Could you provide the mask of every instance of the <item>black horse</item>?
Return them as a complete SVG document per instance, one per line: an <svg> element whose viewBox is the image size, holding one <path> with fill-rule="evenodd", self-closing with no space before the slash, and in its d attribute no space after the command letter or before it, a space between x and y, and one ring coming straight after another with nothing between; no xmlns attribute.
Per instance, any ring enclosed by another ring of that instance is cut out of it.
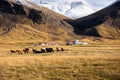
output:
<svg viewBox="0 0 120 80"><path fill-rule="evenodd" d="M39 50L32 49L33 53L36 53L34 54L38 53L42 53L42 51L37 51Z"/></svg>
<svg viewBox="0 0 120 80"><path fill-rule="evenodd" d="M46 52L54 52L53 48L46 48Z"/></svg>

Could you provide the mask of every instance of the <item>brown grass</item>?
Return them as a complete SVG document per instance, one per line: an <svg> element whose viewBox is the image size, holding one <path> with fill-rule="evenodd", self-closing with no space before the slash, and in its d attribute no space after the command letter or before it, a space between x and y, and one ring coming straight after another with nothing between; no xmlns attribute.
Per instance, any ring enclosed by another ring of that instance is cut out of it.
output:
<svg viewBox="0 0 120 80"><path fill-rule="evenodd" d="M8 51L11 49L22 49L25 47L33 47L30 44L12 44L8 43L10 44L1 44L0 47L0 80L43 80L119 80L120 78L120 53L120 45L118 44L112 45L114 44L90 44L85 46L81 45L69 46L57 46L58 47L62 47L66 49L68 49L68 51L62 52L58 52L43 54L32 54L32 52L29 53L31 54L24 55L12 54ZM41 47L39 46L38 47L34 47L35 48L38 49ZM55 46L50 46L54 48L57 47Z"/></svg>

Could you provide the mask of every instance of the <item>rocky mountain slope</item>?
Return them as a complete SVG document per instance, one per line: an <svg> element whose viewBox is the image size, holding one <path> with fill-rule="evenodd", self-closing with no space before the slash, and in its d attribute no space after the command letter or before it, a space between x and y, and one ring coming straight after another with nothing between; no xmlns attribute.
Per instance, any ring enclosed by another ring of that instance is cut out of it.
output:
<svg viewBox="0 0 120 80"><path fill-rule="evenodd" d="M12 0L0 0L0 41L10 41L14 42L21 41L46 41L50 40L53 41L60 40L64 40L72 38L74 34L73 31L72 27L66 22L62 20L67 18L66 17L58 14L45 8L35 5L37 4L31 3L29 3L33 6L29 7L25 6L19 3L16 3Z"/></svg>
<svg viewBox="0 0 120 80"><path fill-rule="evenodd" d="M98 37L113 38L120 38L120 0L117 1L109 6L97 12L92 14L93 15L89 15L85 17L70 21L68 21L73 27L74 25L74 32L79 35L95 36Z"/></svg>
<svg viewBox="0 0 120 80"><path fill-rule="evenodd" d="M95 12L92 8L92 6L88 3L86 2L88 1L81 0L77 1L79 0L58 0L60 1L56 0L16 0L16 2L22 3L22 4L27 6L31 6L29 3L29 2L34 3L37 5L46 7L47 8L58 13L66 16L72 18L76 18L80 17L85 16L94 12Z"/></svg>
<svg viewBox="0 0 120 80"><path fill-rule="evenodd" d="M29 6L24 5L21 3L14 0L0 0L0 42L20 42L47 41L64 41L79 38L78 35L83 35L99 37L112 38L116 39L120 38L120 6L120 2L119 0L104 9L101 10L88 16L74 20L54 12L46 8L40 6L28 1L29 5Z"/></svg>

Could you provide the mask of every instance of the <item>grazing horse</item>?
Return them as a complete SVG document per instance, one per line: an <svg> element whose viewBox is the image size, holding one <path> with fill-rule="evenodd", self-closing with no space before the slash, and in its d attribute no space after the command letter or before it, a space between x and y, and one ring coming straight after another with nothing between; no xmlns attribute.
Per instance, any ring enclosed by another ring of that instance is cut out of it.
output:
<svg viewBox="0 0 120 80"><path fill-rule="evenodd" d="M50 52L49 48L46 48L46 52Z"/></svg>
<svg viewBox="0 0 120 80"><path fill-rule="evenodd" d="M29 53L29 48L26 48L22 51L26 54Z"/></svg>
<svg viewBox="0 0 120 80"><path fill-rule="evenodd" d="M10 50L11 53L15 53L22 54L22 51L18 50Z"/></svg>
<svg viewBox="0 0 120 80"><path fill-rule="evenodd" d="M42 53L42 51L38 51L34 49L32 49L33 53Z"/></svg>
<svg viewBox="0 0 120 80"><path fill-rule="evenodd" d="M22 51L18 50L15 51L19 53L17 54L21 54L22 55L23 54Z"/></svg>
<svg viewBox="0 0 120 80"><path fill-rule="evenodd" d="M58 47L56 47L56 51L60 51Z"/></svg>
<svg viewBox="0 0 120 80"><path fill-rule="evenodd" d="M50 51L53 52L54 52L53 48L50 48Z"/></svg>
<svg viewBox="0 0 120 80"><path fill-rule="evenodd" d="M43 53L47 52L46 51L46 48L42 48L41 51Z"/></svg>
<svg viewBox="0 0 120 80"><path fill-rule="evenodd" d="M12 50L9 51L12 53L16 53L16 51Z"/></svg>
<svg viewBox="0 0 120 80"><path fill-rule="evenodd" d="M61 50L61 51L65 51L62 47Z"/></svg>
<svg viewBox="0 0 120 80"><path fill-rule="evenodd" d="M46 48L46 52L54 52L53 48Z"/></svg>
<svg viewBox="0 0 120 80"><path fill-rule="evenodd" d="M53 52L54 52L53 48L50 48L50 51Z"/></svg>

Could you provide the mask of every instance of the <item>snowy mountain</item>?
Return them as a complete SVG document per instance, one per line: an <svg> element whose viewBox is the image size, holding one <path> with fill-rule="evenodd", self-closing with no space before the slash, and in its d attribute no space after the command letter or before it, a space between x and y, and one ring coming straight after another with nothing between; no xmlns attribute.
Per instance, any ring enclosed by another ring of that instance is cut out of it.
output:
<svg viewBox="0 0 120 80"><path fill-rule="evenodd" d="M52 1L37 1L39 0L35 1L35 3L39 3L39 5L46 7L61 14L65 15L69 17L76 18L84 16L94 12L94 11L89 4L82 0L80 1L66 1L68 0L64 1L58 1L60 2Z"/></svg>
<svg viewBox="0 0 120 80"><path fill-rule="evenodd" d="M100 4L98 8L98 6L93 6L96 5L95 2L92 1L92 2L89 0L58 0L60 1L56 0L17 0L15 1L19 2L23 4L31 7L33 5L31 5L27 2L32 2L37 4L38 5L46 7L54 11L66 16L73 18L77 18L85 16L95 12L96 11L102 8L101 6L100 8ZM111 1L112 2L115 0L112 1L106 0L109 1L109 5Z"/></svg>

